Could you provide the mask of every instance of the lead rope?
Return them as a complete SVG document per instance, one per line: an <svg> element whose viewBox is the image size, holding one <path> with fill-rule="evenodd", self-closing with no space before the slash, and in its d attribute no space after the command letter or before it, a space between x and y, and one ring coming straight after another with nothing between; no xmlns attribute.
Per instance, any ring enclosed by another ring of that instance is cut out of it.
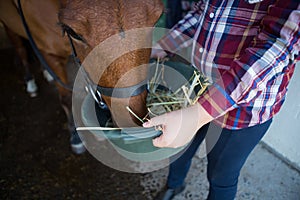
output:
<svg viewBox="0 0 300 200"><path fill-rule="evenodd" d="M29 28L24 15L21 4L20 0L18 0L17 3L18 3L18 7L19 13L21 17L22 22L27 35L28 39L33 50L40 62L44 68L53 78L60 86L70 91L72 91L72 87L71 87L63 82L62 81L51 68L48 64L43 56L39 50L32 36Z"/></svg>
<svg viewBox="0 0 300 200"><path fill-rule="evenodd" d="M17 1L18 5L18 8L20 16L29 41L32 48L37 57L44 68L53 78L60 86L70 91L73 91L73 88L63 82L62 81L51 68L48 64L43 56L39 50L33 38L25 18L20 0ZM77 55L71 36L67 33L68 36L72 51L72 56L74 60L76 65L78 66L80 70L84 75L85 80L87 85L86 90L90 93L101 108L107 108L106 104L102 100L100 92L97 90L93 89L93 85L94 85L91 80L87 73L82 66L80 61Z"/></svg>

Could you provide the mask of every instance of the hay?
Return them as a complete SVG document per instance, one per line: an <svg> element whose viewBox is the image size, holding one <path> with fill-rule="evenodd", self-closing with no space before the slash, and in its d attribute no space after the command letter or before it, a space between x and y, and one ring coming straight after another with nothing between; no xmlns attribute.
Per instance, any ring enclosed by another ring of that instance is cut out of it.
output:
<svg viewBox="0 0 300 200"><path fill-rule="evenodd" d="M168 85L164 79L165 67L164 62L159 62L159 58L156 63L155 71L153 77L148 82L148 90L149 90L146 104L148 112L147 115L142 118L135 114L129 106L126 106L126 109L136 118L143 123L153 117L161 115L165 113L181 109L195 104L199 98L207 88L210 84L207 78L195 69L193 75L183 85L173 92L167 89ZM113 130L121 130L121 128L107 127L78 127L77 129L78 131L89 130L100 130L104 131ZM164 85L163 89L160 88L159 85ZM156 129L160 129L162 127L156 127Z"/></svg>
<svg viewBox="0 0 300 200"><path fill-rule="evenodd" d="M169 85L163 80L165 69L164 62L159 62L159 59L156 64L155 72L153 77L149 81L148 85L149 91L147 99L147 106L150 117L157 116L169 112L181 109L195 104L199 98L210 84L207 78L201 73L195 69L193 74L191 78L174 92L164 89L159 88L158 85L162 84L166 86Z"/></svg>

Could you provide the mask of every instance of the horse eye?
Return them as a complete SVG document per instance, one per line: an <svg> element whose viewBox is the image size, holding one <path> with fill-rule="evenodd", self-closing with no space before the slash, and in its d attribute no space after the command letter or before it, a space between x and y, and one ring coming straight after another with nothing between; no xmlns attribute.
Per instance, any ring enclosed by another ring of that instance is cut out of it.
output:
<svg viewBox="0 0 300 200"><path fill-rule="evenodd" d="M65 33L66 33L73 38L79 40L83 42L85 42L85 40L82 36L82 35L76 33L72 28L67 25L62 23L63 24L60 24L62 28L64 34Z"/></svg>

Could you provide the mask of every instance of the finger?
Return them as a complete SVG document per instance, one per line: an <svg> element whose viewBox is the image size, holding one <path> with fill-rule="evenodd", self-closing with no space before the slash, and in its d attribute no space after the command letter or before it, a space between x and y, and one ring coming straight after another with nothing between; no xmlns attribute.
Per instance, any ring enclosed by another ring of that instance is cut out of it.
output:
<svg viewBox="0 0 300 200"><path fill-rule="evenodd" d="M164 51L161 51L161 53L160 51L158 55L160 59L162 59L166 57L167 55L168 54Z"/></svg>
<svg viewBox="0 0 300 200"><path fill-rule="evenodd" d="M151 127L165 124L165 117L166 116L163 115L155 117L144 123L143 122L143 127Z"/></svg>
<svg viewBox="0 0 300 200"><path fill-rule="evenodd" d="M162 134L162 135L152 140L153 146L161 148L163 147L167 147L167 145L165 141L164 134Z"/></svg>

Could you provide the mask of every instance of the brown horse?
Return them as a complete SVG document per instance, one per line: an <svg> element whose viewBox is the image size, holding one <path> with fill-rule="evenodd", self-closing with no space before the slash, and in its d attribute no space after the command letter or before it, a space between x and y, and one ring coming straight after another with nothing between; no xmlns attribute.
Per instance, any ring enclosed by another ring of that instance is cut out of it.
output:
<svg viewBox="0 0 300 200"><path fill-rule="evenodd" d="M67 84L68 80L65 66L66 66L71 50L68 37L62 35L63 31L67 32L72 38L80 60L83 60L93 49L107 38L116 34L120 34L120 41L127 37L126 31L137 28L148 27L152 27L158 19L162 12L163 5L160 0L74 0L42 0L22 0L21 3L27 23L33 38L44 58L63 83ZM96 83L103 87L113 88L118 83L118 87L128 87L138 83L146 78L146 71L133 73L130 78L117 83L126 72L136 67L149 62L151 49L143 49L130 52L120 57L110 64ZM26 51L21 42L21 38L27 38L18 10L17 0L0 0L0 20L4 25L10 38L15 46L24 66L28 67ZM129 114L125 107L128 106L133 109L136 114L143 117L146 113L145 103L147 92L145 91L138 95L122 99L116 99L112 113L115 122L120 126L133 126L136 121L134 117L128 119ZM68 117L68 122L70 127L70 131L74 133L75 129L71 109L71 91L56 83L58 90L62 105ZM147 38L149 34L137 36L142 38L131 42L143 41L151 44L151 39ZM101 95L111 109L111 101L116 98ZM98 69L89 67L85 70L91 75Z"/></svg>

